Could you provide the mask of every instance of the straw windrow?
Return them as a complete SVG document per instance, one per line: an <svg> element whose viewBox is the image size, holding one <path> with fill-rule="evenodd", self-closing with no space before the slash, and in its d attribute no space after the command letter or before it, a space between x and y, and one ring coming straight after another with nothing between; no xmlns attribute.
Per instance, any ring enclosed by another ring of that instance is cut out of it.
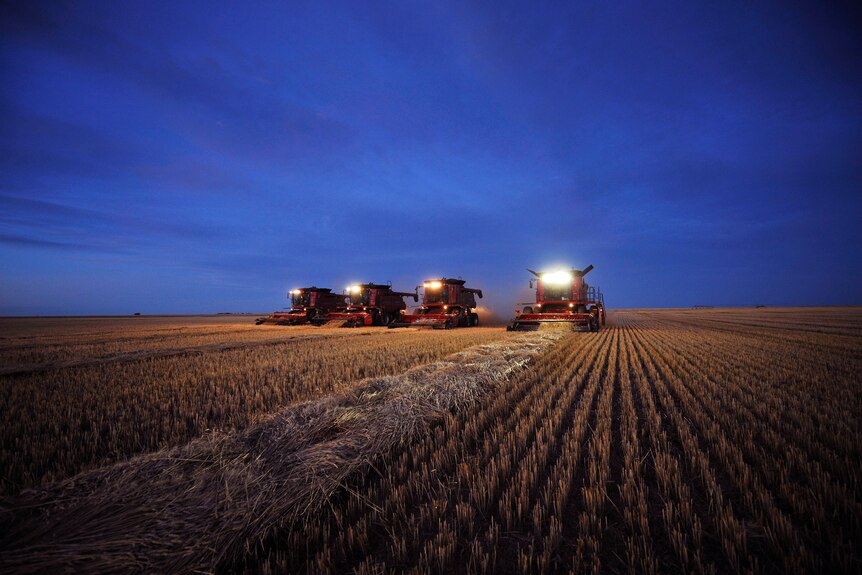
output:
<svg viewBox="0 0 862 575"><path fill-rule="evenodd" d="M231 434L213 433L186 446L140 457L6 500L0 508L3 535L0 545L0 566L4 571L29 572L55 571L61 568L90 572L177 572L210 571L262 540L273 529L299 520L318 509L350 475L365 470L371 461L400 444L408 443L445 412L465 408L566 334L565 330L522 336L502 342L479 346L396 376L368 379L345 393L293 406L244 431Z"/></svg>

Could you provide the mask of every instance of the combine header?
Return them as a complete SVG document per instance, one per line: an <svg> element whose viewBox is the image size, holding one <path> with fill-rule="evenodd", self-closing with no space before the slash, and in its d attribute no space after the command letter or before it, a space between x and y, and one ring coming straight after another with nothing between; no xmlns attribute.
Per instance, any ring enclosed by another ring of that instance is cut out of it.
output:
<svg viewBox="0 0 862 575"><path fill-rule="evenodd" d="M346 296L341 294L332 294L330 288L319 288L313 286L291 290L288 294L292 304L290 310L274 312L268 316L256 319L256 325L266 324L285 325L299 325L318 322L320 318L329 313L345 307L346 303Z"/></svg>
<svg viewBox="0 0 862 575"><path fill-rule="evenodd" d="M406 306L403 297L413 297L414 301L418 303L418 289L414 292L393 292L391 285L367 283L350 286L346 291L349 303L346 308L330 312L319 318L313 319L312 323L321 324L341 321L343 327L371 326L381 326L388 325L398 318Z"/></svg>
<svg viewBox="0 0 862 575"><path fill-rule="evenodd" d="M438 329L449 329L453 327L468 327L477 326L479 322L478 316L475 312L476 303L475 296L482 298L482 290L464 287L465 280L441 278L427 281L423 284L423 303L413 314L402 313L398 320L389 324L390 328L417 326L415 327L428 326Z"/></svg>
<svg viewBox="0 0 862 575"><path fill-rule="evenodd" d="M525 331L538 329L540 325L547 323L565 323L592 331L598 331L605 323L605 312L603 296L598 288L588 286L583 278L594 267L590 265L583 270L572 269L549 272L537 272L527 269L537 278L530 281L530 288L536 282L536 302L519 304L515 310L516 316L506 329L510 331L517 330Z"/></svg>

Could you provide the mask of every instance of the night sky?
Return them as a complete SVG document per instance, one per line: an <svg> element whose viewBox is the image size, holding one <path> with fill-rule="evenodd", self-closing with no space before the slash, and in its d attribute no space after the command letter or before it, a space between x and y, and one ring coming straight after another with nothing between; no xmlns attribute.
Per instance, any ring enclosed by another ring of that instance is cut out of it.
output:
<svg viewBox="0 0 862 575"><path fill-rule="evenodd" d="M283 307L288 288L314 284L338 289L357 281L389 282L404 290L434 276L462 277L488 294L484 302L503 316L530 295L527 269L596 265L587 280L602 287L609 308L708 305L862 304L862 22L849 3L734 2L512 4L501 2L356 3L30 2L3 3L0 25L0 314L60 314L258 312Z"/></svg>

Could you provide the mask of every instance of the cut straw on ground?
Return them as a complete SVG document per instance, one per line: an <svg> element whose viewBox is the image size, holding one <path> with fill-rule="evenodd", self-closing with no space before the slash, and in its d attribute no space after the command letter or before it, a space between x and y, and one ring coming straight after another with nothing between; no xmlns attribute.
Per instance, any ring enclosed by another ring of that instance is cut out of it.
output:
<svg viewBox="0 0 862 575"><path fill-rule="evenodd" d="M522 335L504 342L478 346L399 375L365 380L348 392L290 407L261 423L237 433L208 435L183 447L143 456L0 502L0 571L23 573L69 571L100 572L210 572L241 555L276 529L300 520L319 509L352 474L364 472L374 459L398 446L411 442L444 413L469 407L568 332L563 329Z"/></svg>

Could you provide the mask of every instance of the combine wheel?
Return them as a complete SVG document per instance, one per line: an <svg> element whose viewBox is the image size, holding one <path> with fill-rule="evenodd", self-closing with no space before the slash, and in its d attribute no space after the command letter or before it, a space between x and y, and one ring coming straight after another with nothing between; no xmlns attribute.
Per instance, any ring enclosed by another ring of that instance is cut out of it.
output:
<svg viewBox="0 0 862 575"><path fill-rule="evenodd" d="M471 314L470 319L470 326L473 327L477 327L479 324L479 320L478 315L474 313L475 314Z"/></svg>

